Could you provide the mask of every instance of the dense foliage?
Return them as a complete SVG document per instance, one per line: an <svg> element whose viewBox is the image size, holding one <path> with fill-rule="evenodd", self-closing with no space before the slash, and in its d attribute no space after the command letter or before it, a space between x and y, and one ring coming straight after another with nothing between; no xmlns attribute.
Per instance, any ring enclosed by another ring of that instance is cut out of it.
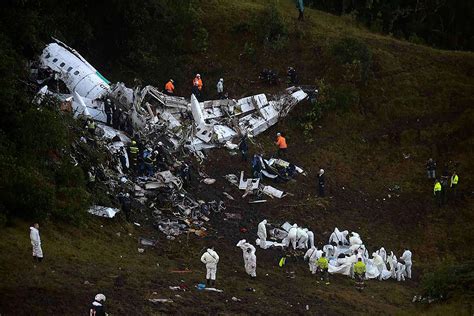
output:
<svg viewBox="0 0 474 316"><path fill-rule="evenodd" d="M403 38L419 43L424 43L442 48L461 50L474 50L474 29L472 21L474 20L474 2L469 0L410 0L406 1L396 0L306 0L315 8L337 14L349 14L355 16L357 20L365 24L373 30Z"/></svg>

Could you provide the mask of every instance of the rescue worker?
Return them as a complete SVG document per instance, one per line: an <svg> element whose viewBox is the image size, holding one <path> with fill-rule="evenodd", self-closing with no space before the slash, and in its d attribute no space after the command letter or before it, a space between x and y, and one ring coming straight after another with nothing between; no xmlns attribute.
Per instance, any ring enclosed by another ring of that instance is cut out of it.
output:
<svg viewBox="0 0 474 316"><path fill-rule="evenodd" d="M442 198L441 194L442 188L440 181L437 179L435 180L434 189L434 195L436 199L436 201L439 207L441 207L442 202Z"/></svg>
<svg viewBox="0 0 474 316"><path fill-rule="evenodd" d="M317 262L318 268L319 273L320 271L321 281L324 281L325 279L326 283L324 284L328 285L330 284L329 279L328 267L329 263L328 259L326 258L326 254L323 252Z"/></svg>
<svg viewBox="0 0 474 316"><path fill-rule="evenodd" d="M288 84L296 84L297 82L297 75L296 70L292 67L288 67L287 74L288 80Z"/></svg>
<svg viewBox="0 0 474 316"><path fill-rule="evenodd" d="M363 259L359 257L357 262L355 263L353 268L355 277L356 279L356 289L360 291L363 290L364 286L364 282L366 271L366 266L362 260Z"/></svg>
<svg viewBox="0 0 474 316"><path fill-rule="evenodd" d="M248 160L247 155L248 151L247 136L243 136L239 144L239 149L241 153L241 157L242 161L246 161Z"/></svg>
<svg viewBox="0 0 474 316"><path fill-rule="evenodd" d="M112 126L113 110L113 104L110 98L106 98L105 102L104 103L104 109L106 116L106 123L108 126Z"/></svg>
<svg viewBox="0 0 474 316"><path fill-rule="evenodd" d="M291 242L291 246L293 247L293 250L296 250L297 240L297 233L298 229L297 224L295 224L289 229L287 239L288 237L288 241L289 245Z"/></svg>
<svg viewBox="0 0 474 316"><path fill-rule="evenodd" d="M383 279L383 272L386 267L382 257L376 252L375 251L372 255L373 259L373 263L377 268L378 272L379 270L379 275L378 279L381 280Z"/></svg>
<svg viewBox="0 0 474 316"><path fill-rule="evenodd" d="M130 222L131 204L130 194L128 193L124 193L126 194L121 193L119 196L119 202L121 203L121 207L124 214L127 222Z"/></svg>
<svg viewBox="0 0 474 316"><path fill-rule="evenodd" d="M321 168L319 171L318 176L319 193L319 197L324 197L325 195L325 190L324 192L325 186L325 182L324 169Z"/></svg>
<svg viewBox="0 0 474 316"><path fill-rule="evenodd" d="M336 227L334 231L330 236L329 240L329 244L335 243L338 245L349 245L349 243L347 239L347 235L350 233L346 230L340 232L338 228Z"/></svg>
<svg viewBox="0 0 474 316"><path fill-rule="evenodd" d="M170 96L174 95L174 91L175 89L174 85L174 81L173 79L169 79L169 80L165 85L165 94L170 95Z"/></svg>
<svg viewBox="0 0 474 316"><path fill-rule="evenodd" d="M397 258L393 252L392 250L391 253L387 258L387 261L389 265L391 274L391 278L396 278L396 270L398 262Z"/></svg>
<svg viewBox="0 0 474 316"><path fill-rule="evenodd" d="M308 247L310 247L310 248L314 246L314 233L311 231L305 228L306 229L304 229L308 236Z"/></svg>
<svg viewBox="0 0 474 316"><path fill-rule="evenodd" d="M95 130L96 126L95 122L91 119L88 119L87 122L86 127L89 133L93 136L95 135Z"/></svg>
<svg viewBox="0 0 474 316"><path fill-rule="evenodd" d="M105 308L103 304L105 303L106 299L105 295L101 294L97 294L94 299L94 300L91 305L89 312L89 316L105 316L108 314L105 312Z"/></svg>
<svg viewBox="0 0 474 316"><path fill-rule="evenodd" d="M436 162L431 158L430 157L426 164L427 173L428 179L435 179L436 177Z"/></svg>
<svg viewBox="0 0 474 316"><path fill-rule="evenodd" d="M32 246L32 250L33 260L40 262L43 260L43 253L41 245L41 240L39 232L39 225L40 224L36 223L31 227L30 228L30 239Z"/></svg>
<svg viewBox="0 0 474 316"><path fill-rule="evenodd" d="M277 138L275 143L278 147L277 157L280 158L284 157L287 150L287 143L285 138L279 131L277 134Z"/></svg>
<svg viewBox="0 0 474 316"><path fill-rule="evenodd" d="M298 242L297 247L299 249L307 249L308 247L308 235L305 230L301 228L297 228L297 238Z"/></svg>
<svg viewBox="0 0 474 316"><path fill-rule="evenodd" d="M396 277L398 282L405 281L406 269L406 267L403 261L397 263L396 270Z"/></svg>
<svg viewBox="0 0 474 316"><path fill-rule="evenodd" d="M302 0L296 0L296 8L297 8L299 13L298 20L303 21L304 19L304 1Z"/></svg>
<svg viewBox="0 0 474 316"><path fill-rule="evenodd" d="M255 247L244 239L245 240L238 241L240 242L236 245L238 246L242 249L243 253L244 265L246 273L252 278L256 278L256 251Z"/></svg>
<svg viewBox="0 0 474 316"><path fill-rule="evenodd" d="M216 88L217 86L217 91L219 99L224 99L224 79L222 78L220 78L218 82Z"/></svg>
<svg viewBox="0 0 474 316"><path fill-rule="evenodd" d="M412 259L412 252L409 250L405 250L400 258L401 259L405 262L405 270L408 278L411 279L411 275Z"/></svg>
<svg viewBox="0 0 474 316"><path fill-rule="evenodd" d="M459 178L456 172L457 171L454 171L451 177L450 183L450 187L454 198L456 197L457 190L457 186Z"/></svg>
<svg viewBox="0 0 474 316"><path fill-rule="evenodd" d="M259 223L258 226L257 235L260 240L260 244L259 245L262 249L266 249L267 230L266 228L267 220L265 219Z"/></svg>
<svg viewBox="0 0 474 316"><path fill-rule="evenodd" d="M139 149L137 145L136 141L132 140L131 143L131 145L129 147L129 151L130 165L133 170L136 170L138 161Z"/></svg>
<svg viewBox="0 0 474 316"><path fill-rule="evenodd" d="M217 271L217 265L219 261L219 257L217 253L214 251L214 247L210 247L212 248L208 248L206 252L201 256L201 262L205 264L206 266L206 284L208 287L211 286L215 286L216 275Z"/></svg>
<svg viewBox="0 0 474 316"><path fill-rule="evenodd" d="M445 169L442 176L441 177L440 181L442 188L441 192L441 196L442 204L444 205L447 201L447 196L449 184L450 176L450 175L447 164L446 166L445 164Z"/></svg>
<svg viewBox="0 0 474 316"><path fill-rule="evenodd" d="M201 99L203 85L202 80L200 74L196 74L196 75L193 81L193 93L199 101L203 101Z"/></svg>
<svg viewBox="0 0 474 316"><path fill-rule="evenodd" d="M149 154L145 156L144 157L143 159L146 172L146 174L148 177L152 177L154 174L154 166L156 162L156 157L150 148L149 150Z"/></svg>
<svg viewBox="0 0 474 316"><path fill-rule="evenodd" d="M308 249L304 256L304 260L308 259L309 268L311 273L314 274L316 274L317 270L317 262L318 260L321 256L323 252L320 250L319 250L314 246L313 246L309 249Z"/></svg>

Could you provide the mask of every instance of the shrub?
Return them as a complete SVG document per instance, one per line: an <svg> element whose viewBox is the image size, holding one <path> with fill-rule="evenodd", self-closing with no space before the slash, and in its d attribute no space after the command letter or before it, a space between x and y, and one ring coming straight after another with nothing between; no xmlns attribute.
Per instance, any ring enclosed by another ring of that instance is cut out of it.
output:
<svg viewBox="0 0 474 316"><path fill-rule="evenodd" d="M422 285L425 295L431 296L433 298L448 298L454 291L459 290L466 292L473 291L474 289L474 261L470 261L465 263L460 263L446 262L441 265L434 271L425 274L422 280Z"/></svg>
<svg viewBox="0 0 474 316"><path fill-rule="evenodd" d="M274 0L265 7L264 11L257 15L254 23L254 27L259 39L263 44L272 49L277 50L285 47L288 39L288 30L282 16L278 10Z"/></svg>
<svg viewBox="0 0 474 316"><path fill-rule="evenodd" d="M363 42L354 38L343 38L335 43L332 47L332 53L338 62L344 65L351 65L356 68L362 82L366 83L370 73L372 65L372 54L370 50L367 45Z"/></svg>

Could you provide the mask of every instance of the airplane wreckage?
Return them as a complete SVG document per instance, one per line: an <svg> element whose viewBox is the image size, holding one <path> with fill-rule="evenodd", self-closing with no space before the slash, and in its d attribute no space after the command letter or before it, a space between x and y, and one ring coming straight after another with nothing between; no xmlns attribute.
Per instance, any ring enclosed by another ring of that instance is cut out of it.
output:
<svg viewBox="0 0 474 316"><path fill-rule="evenodd" d="M189 165L185 160L189 152L201 161L205 156L201 151L217 147L238 148L232 141L240 139L245 136L252 137L260 134L288 114L293 107L309 95L299 87L289 87L278 95L270 97L260 94L236 100L228 99L199 102L193 94L190 99L163 94L158 88L151 86L129 88L120 82L113 85L76 51L59 41L47 44L38 60L30 67L33 79L40 89L33 101L40 105L45 97L53 97L61 100L61 110L72 112L75 118L97 121L94 134L86 134L72 146L77 149L82 146L78 143L92 144L98 150L105 150L111 157L106 163L91 167L86 172L92 182L97 178L108 187L108 194L115 196L114 201L131 200L136 209L150 209L156 227L171 239L185 231L194 232L199 236L205 233L204 223L212 212L218 213L226 208L222 200L205 202L194 197L185 188L189 178ZM250 194L257 197L264 194L276 199L284 196L284 192L270 186L262 184L260 180L250 178L244 181L242 173L240 183L236 175L226 175L227 179L245 192L244 197ZM266 160L259 156L259 162L264 176L270 179L284 178L285 170L289 170L293 173L304 173L302 169L280 159ZM132 142L131 137L143 144L143 158L141 167L134 168L126 146ZM88 211L97 216L113 217L119 209L111 207L94 205ZM75 165L88 166L81 152L70 154ZM217 180L208 178L198 165L196 176L204 183L211 184ZM143 164L146 154L158 157L151 171ZM233 199L228 193L223 192L223 198Z"/></svg>
<svg viewBox="0 0 474 316"><path fill-rule="evenodd" d="M301 88L290 87L278 95L269 98L264 93L236 100L228 99L199 102L193 94L189 100L182 97L165 95L158 88L151 86L128 88L122 83L112 84L106 79L76 51L60 41L56 40L46 46L39 59L38 76L37 83L42 84L52 80L64 83L69 93L52 92L49 85L43 85L36 99L40 100L44 95L53 94L62 100L70 102L75 117L84 116L103 123L107 122L105 103L107 99L113 102L118 111L126 114L124 125L126 130L145 135L161 132L160 141L175 149L183 146L191 151L198 151L223 146L239 136L256 136L275 124L282 117L286 116L295 105L308 96Z"/></svg>

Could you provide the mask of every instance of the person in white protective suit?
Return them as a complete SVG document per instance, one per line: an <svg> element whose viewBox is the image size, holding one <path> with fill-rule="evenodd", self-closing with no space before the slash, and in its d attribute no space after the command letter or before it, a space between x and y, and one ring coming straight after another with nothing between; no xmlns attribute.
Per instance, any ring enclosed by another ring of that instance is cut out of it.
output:
<svg viewBox="0 0 474 316"><path fill-rule="evenodd" d="M307 249L308 247L308 235L305 230L301 228L297 228L297 238L298 242L297 247L299 249Z"/></svg>
<svg viewBox="0 0 474 316"><path fill-rule="evenodd" d="M406 273L408 278L411 279L411 275L412 259L412 252L409 250L405 250L400 258L401 259L405 262Z"/></svg>
<svg viewBox="0 0 474 316"><path fill-rule="evenodd" d="M32 246L32 251L33 259L38 262L41 262L43 259L43 253L41 245L41 240L39 232L39 225L40 224L36 223L31 227L30 228L30 238Z"/></svg>
<svg viewBox="0 0 474 316"><path fill-rule="evenodd" d="M244 239L237 244L237 246L241 248L243 252L244 265L246 273L250 275L253 278L257 277L256 276L256 249L253 245L249 243Z"/></svg>
<svg viewBox="0 0 474 316"><path fill-rule="evenodd" d="M208 248L206 252L201 256L201 262L205 264L206 266L206 282L207 286L214 286L215 284L217 269L217 265L219 261L219 257L217 253L214 251L214 247L210 247L212 248Z"/></svg>
<svg viewBox="0 0 474 316"><path fill-rule="evenodd" d="M297 231L298 229L297 224L295 224L289 229L288 234L288 236L287 236L289 244L291 243L291 245L295 251L296 248L297 240Z"/></svg>
<svg viewBox="0 0 474 316"><path fill-rule="evenodd" d="M390 255L387 258L387 262L389 265L391 274L391 278L396 278L396 272L397 264L398 262L396 257L392 251Z"/></svg>
<svg viewBox="0 0 474 316"><path fill-rule="evenodd" d="M378 255L380 255L383 261L386 262L387 258L387 254L385 249L383 248L385 247L381 247L377 252Z"/></svg>
<svg viewBox="0 0 474 316"><path fill-rule="evenodd" d="M334 257L335 255L335 247L331 245L324 245L323 247L323 251L328 259Z"/></svg>
<svg viewBox="0 0 474 316"><path fill-rule="evenodd" d="M398 262L396 266L396 275L397 281L405 281L406 269L405 264Z"/></svg>
<svg viewBox="0 0 474 316"><path fill-rule="evenodd" d="M308 247L310 248L314 247L314 233L306 228L303 230L307 233L308 237Z"/></svg>
<svg viewBox="0 0 474 316"><path fill-rule="evenodd" d="M352 232L351 235L351 237L349 237L349 242L351 246L356 245L362 245L363 243L361 239L359 234L358 233Z"/></svg>
<svg viewBox="0 0 474 316"><path fill-rule="evenodd" d="M304 256L304 260L307 260L308 258L308 263L310 271L312 274L316 274L317 270L317 261L321 256L323 252L324 251L319 250L314 246L307 250L307 251Z"/></svg>
<svg viewBox="0 0 474 316"><path fill-rule="evenodd" d="M373 259L373 263L377 268L378 272L379 270L379 275L378 279L381 280L383 279L383 272L386 267L384 262L381 256L375 252L372 255Z"/></svg>
<svg viewBox="0 0 474 316"><path fill-rule="evenodd" d="M260 240L259 245L262 249L266 249L267 230L266 228L267 220L265 219L259 223L258 226L257 235Z"/></svg>
<svg viewBox="0 0 474 316"><path fill-rule="evenodd" d="M337 245L348 245L347 236L350 233L346 230L340 232L338 228L336 227L334 231L330 236L329 241L328 243L330 244L334 243Z"/></svg>

